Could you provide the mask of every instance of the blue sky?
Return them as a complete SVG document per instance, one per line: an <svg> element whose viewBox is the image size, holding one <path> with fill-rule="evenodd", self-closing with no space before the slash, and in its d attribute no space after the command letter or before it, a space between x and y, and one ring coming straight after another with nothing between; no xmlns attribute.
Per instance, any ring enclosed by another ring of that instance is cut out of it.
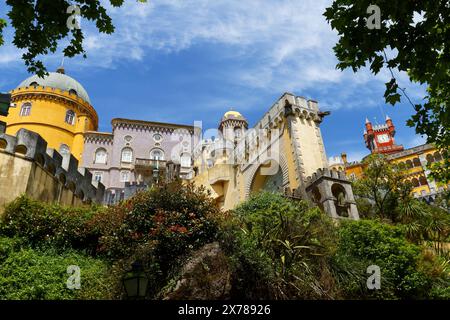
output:
<svg viewBox="0 0 450 320"><path fill-rule="evenodd" d="M110 131L110 120L115 117L190 124L197 120L203 120L203 129L216 128L220 117L230 108L240 111L253 125L272 104L285 92L317 100L322 110L332 110L331 116L326 118L321 127L327 153L329 157L346 152L351 160L357 160L367 154L362 136L366 116L373 121L383 122L384 114L389 114L397 127L396 142L410 148L425 141L404 124L414 111L406 102L393 107L383 103L384 84L390 77L386 69L375 78L366 69L354 74L350 71L341 72L335 69L336 61L332 48L338 39L336 33L332 31L322 15L330 0L213 0L150 0L146 5L128 0L123 8L107 8L117 29L113 35L100 35L89 22L81 21L86 39L87 60L80 57L64 60L66 73L78 80L87 90L100 118L99 131ZM12 29L6 29L6 44L0 48L0 91L10 91L28 76L19 51L11 45ZM425 94L423 88L410 83L405 74L398 74L400 85L406 88L413 101L419 103ZM61 62L61 53L42 57L49 70L54 71ZM4 18L7 8L3 2L0 6L0 16Z"/></svg>

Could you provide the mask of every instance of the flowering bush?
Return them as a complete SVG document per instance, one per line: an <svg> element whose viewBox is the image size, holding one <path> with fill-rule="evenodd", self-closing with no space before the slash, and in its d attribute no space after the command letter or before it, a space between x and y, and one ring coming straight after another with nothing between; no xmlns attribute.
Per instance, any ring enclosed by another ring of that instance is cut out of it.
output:
<svg viewBox="0 0 450 320"><path fill-rule="evenodd" d="M97 214L90 223L100 236L99 240L98 253L114 258L122 258L130 255L136 247L149 242L155 243L155 253L163 269L172 263L174 258L215 239L217 231L217 225L214 219L220 215L220 210L204 190L196 187L191 184L183 184L179 182L173 182L138 194L119 205L111 208L105 212Z"/></svg>

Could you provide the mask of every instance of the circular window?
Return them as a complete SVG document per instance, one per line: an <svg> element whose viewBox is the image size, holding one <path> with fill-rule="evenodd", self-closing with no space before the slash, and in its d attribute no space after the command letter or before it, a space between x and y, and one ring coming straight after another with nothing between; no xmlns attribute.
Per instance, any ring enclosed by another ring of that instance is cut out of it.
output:
<svg viewBox="0 0 450 320"><path fill-rule="evenodd" d="M124 137L124 140L128 142L130 142L132 139L133 138L129 135L128 135Z"/></svg>
<svg viewBox="0 0 450 320"><path fill-rule="evenodd" d="M153 138L156 142L160 142L162 140L162 136L159 134L155 134L154 133Z"/></svg>

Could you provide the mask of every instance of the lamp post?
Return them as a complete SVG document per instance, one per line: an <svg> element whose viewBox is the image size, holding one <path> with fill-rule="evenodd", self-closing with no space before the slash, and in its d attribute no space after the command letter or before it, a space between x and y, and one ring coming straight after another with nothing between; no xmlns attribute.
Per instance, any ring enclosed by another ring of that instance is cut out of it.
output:
<svg viewBox="0 0 450 320"><path fill-rule="evenodd" d="M122 280L128 299L134 299L138 300L140 299L144 299L146 296L148 284L148 279L145 274L144 269L140 261L136 261L132 263L131 268L123 278Z"/></svg>

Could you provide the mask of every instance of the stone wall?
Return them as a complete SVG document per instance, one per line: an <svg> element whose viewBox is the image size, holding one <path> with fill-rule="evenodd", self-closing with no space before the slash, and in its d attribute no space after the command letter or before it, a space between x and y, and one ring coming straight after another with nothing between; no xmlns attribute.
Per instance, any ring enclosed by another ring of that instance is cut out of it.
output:
<svg viewBox="0 0 450 320"><path fill-rule="evenodd" d="M92 176L87 170L78 168L78 162L72 155L68 155L65 159L56 151L52 149L47 149L47 143L38 134L21 128L15 137L0 132L0 215L4 210L4 206L19 196L25 194L34 199L66 205L77 206L94 202L101 203L104 192L104 186L100 183L92 184Z"/></svg>

